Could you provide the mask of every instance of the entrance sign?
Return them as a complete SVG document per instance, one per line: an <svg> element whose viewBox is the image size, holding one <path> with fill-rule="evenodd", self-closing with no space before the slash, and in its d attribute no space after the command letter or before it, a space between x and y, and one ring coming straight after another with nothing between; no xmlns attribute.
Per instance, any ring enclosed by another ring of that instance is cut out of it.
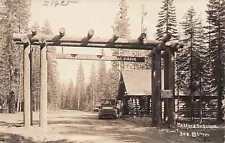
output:
<svg viewBox="0 0 225 143"><path fill-rule="evenodd" d="M122 56L109 56L97 55L93 55L77 54L71 54L59 53L61 54L56 54L56 58L59 59L67 59L82 60L92 60L107 61L120 61L135 62L145 62L145 57L138 57Z"/></svg>
<svg viewBox="0 0 225 143"><path fill-rule="evenodd" d="M161 90L161 98L172 98L173 94L172 95L172 90Z"/></svg>

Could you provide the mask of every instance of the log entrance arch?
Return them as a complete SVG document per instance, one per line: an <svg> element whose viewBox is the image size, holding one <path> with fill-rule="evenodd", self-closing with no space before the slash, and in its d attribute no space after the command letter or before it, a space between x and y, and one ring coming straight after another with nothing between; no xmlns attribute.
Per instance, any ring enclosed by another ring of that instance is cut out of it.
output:
<svg viewBox="0 0 225 143"><path fill-rule="evenodd" d="M89 30L87 36L81 37L65 36L65 28L60 28L58 35L44 35L37 33L35 28L33 26L30 34L13 33L13 39L17 44L24 45L24 51L23 56L24 68L23 66L24 74L24 80L23 78L24 85L23 89L24 95L24 119L23 117L25 127L31 127L31 105L30 76L31 78L30 71L31 70L30 63L30 51L31 45L39 45L41 52L41 59L40 57L41 65L41 72L40 105L39 126L47 130L47 61L46 57L47 47L52 46L61 46L80 47L103 48L128 49L151 50L151 54L152 64L152 84L152 103L152 126L158 126L161 122L161 58L164 58L164 85L165 89L169 89L173 91L173 98L166 99L167 103L168 110L167 112L169 124L173 124L174 118L173 111L174 113L174 78L175 80L174 71L174 53L178 48L182 47L182 44L175 42L169 42L171 35L166 35L162 41L150 40L144 40L146 33L141 33L137 39L121 39L119 34L117 33L110 39L97 38L93 38L94 32L93 30Z"/></svg>

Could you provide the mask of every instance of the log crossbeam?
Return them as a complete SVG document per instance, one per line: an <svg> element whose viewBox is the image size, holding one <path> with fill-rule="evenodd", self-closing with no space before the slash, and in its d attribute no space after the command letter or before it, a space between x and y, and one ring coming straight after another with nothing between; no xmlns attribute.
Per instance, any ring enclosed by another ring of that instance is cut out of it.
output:
<svg viewBox="0 0 225 143"><path fill-rule="evenodd" d="M22 34L14 33L13 35L13 39L16 43L17 44L24 44L21 40L22 37L28 37L29 40L32 45L40 45L39 41L41 38L46 40L47 44L50 46L62 46L83 47L95 47L102 48L100 47L109 48L132 49L151 50L152 50L159 45L162 41L152 40L145 40L146 35L147 34L143 33L136 39L125 39L119 38L120 34L115 33L115 35L110 39L101 38L97 37L93 37L94 33L94 31L93 30L89 30L87 36L83 37L77 37L65 35L65 29L61 28L59 31L59 35L42 35L37 33L35 29L32 29L32 34ZM167 42L165 43L165 47L171 47L175 48L180 46L181 44L176 41L170 41L172 42ZM165 50L163 49L162 49L160 50Z"/></svg>

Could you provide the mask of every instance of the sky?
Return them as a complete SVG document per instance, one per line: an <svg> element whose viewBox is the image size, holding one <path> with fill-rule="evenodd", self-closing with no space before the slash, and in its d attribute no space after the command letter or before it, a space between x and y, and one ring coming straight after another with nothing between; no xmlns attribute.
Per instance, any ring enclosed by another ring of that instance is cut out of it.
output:
<svg viewBox="0 0 225 143"><path fill-rule="evenodd" d="M60 2L63 0L32 0L31 7L31 12L30 27L37 21L42 26L46 19L50 23L53 33L58 34L58 32L61 27L65 28L66 35L77 36L86 36L89 29L94 29L94 37L107 38L111 38L113 32L112 27L115 20L116 14L119 10L119 4L121 0L71 0L72 2L67 6L57 6L49 5L54 1ZM130 23L131 38L136 39L140 35L141 25L141 5L145 4L145 8L148 12L144 19L144 26L148 29L147 34L147 39L154 39L154 35L156 28L158 17L158 13L160 9L162 2L161 0L126 0L129 7L128 10L129 23ZM89 61L67 60L57 60L58 64L57 68L59 73L61 82L67 82L71 80L75 83L77 70L81 61L84 68L85 80L88 81L90 74L92 64L98 65L98 61ZM186 11L192 6L194 7L198 15L201 15L203 19L207 16L205 15L206 5L208 0L174 0L174 6L176 7L177 21L181 22ZM101 53L101 49L97 48L93 49L89 48L68 47L64 47L63 50L64 53L69 53L88 54L95 55ZM62 47L57 47L57 53L62 53ZM105 51L105 55L111 55L111 51L109 49ZM43 5L48 1L49 2L48 6ZM107 65L110 65L110 62L107 62Z"/></svg>

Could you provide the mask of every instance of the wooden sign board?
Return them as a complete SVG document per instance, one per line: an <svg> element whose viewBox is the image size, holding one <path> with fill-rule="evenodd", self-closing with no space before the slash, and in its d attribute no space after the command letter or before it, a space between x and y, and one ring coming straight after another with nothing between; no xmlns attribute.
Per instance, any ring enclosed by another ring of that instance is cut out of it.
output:
<svg viewBox="0 0 225 143"><path fill-rule="evenodd" d="M173 96L172 90L161 90L161 98L172 98Z"/></svg>
<svg viewBox="0 0 225 143"><path fill-rule="evenodd" d="M107 61L120 61L135 62L145 62L145 57L138 57L122 56L109 56L97 55L93 55L77 54L71 54L59 53L61 54L56 54L56 58L59 59L67 59L82 60L92 60Z"/></svg>

